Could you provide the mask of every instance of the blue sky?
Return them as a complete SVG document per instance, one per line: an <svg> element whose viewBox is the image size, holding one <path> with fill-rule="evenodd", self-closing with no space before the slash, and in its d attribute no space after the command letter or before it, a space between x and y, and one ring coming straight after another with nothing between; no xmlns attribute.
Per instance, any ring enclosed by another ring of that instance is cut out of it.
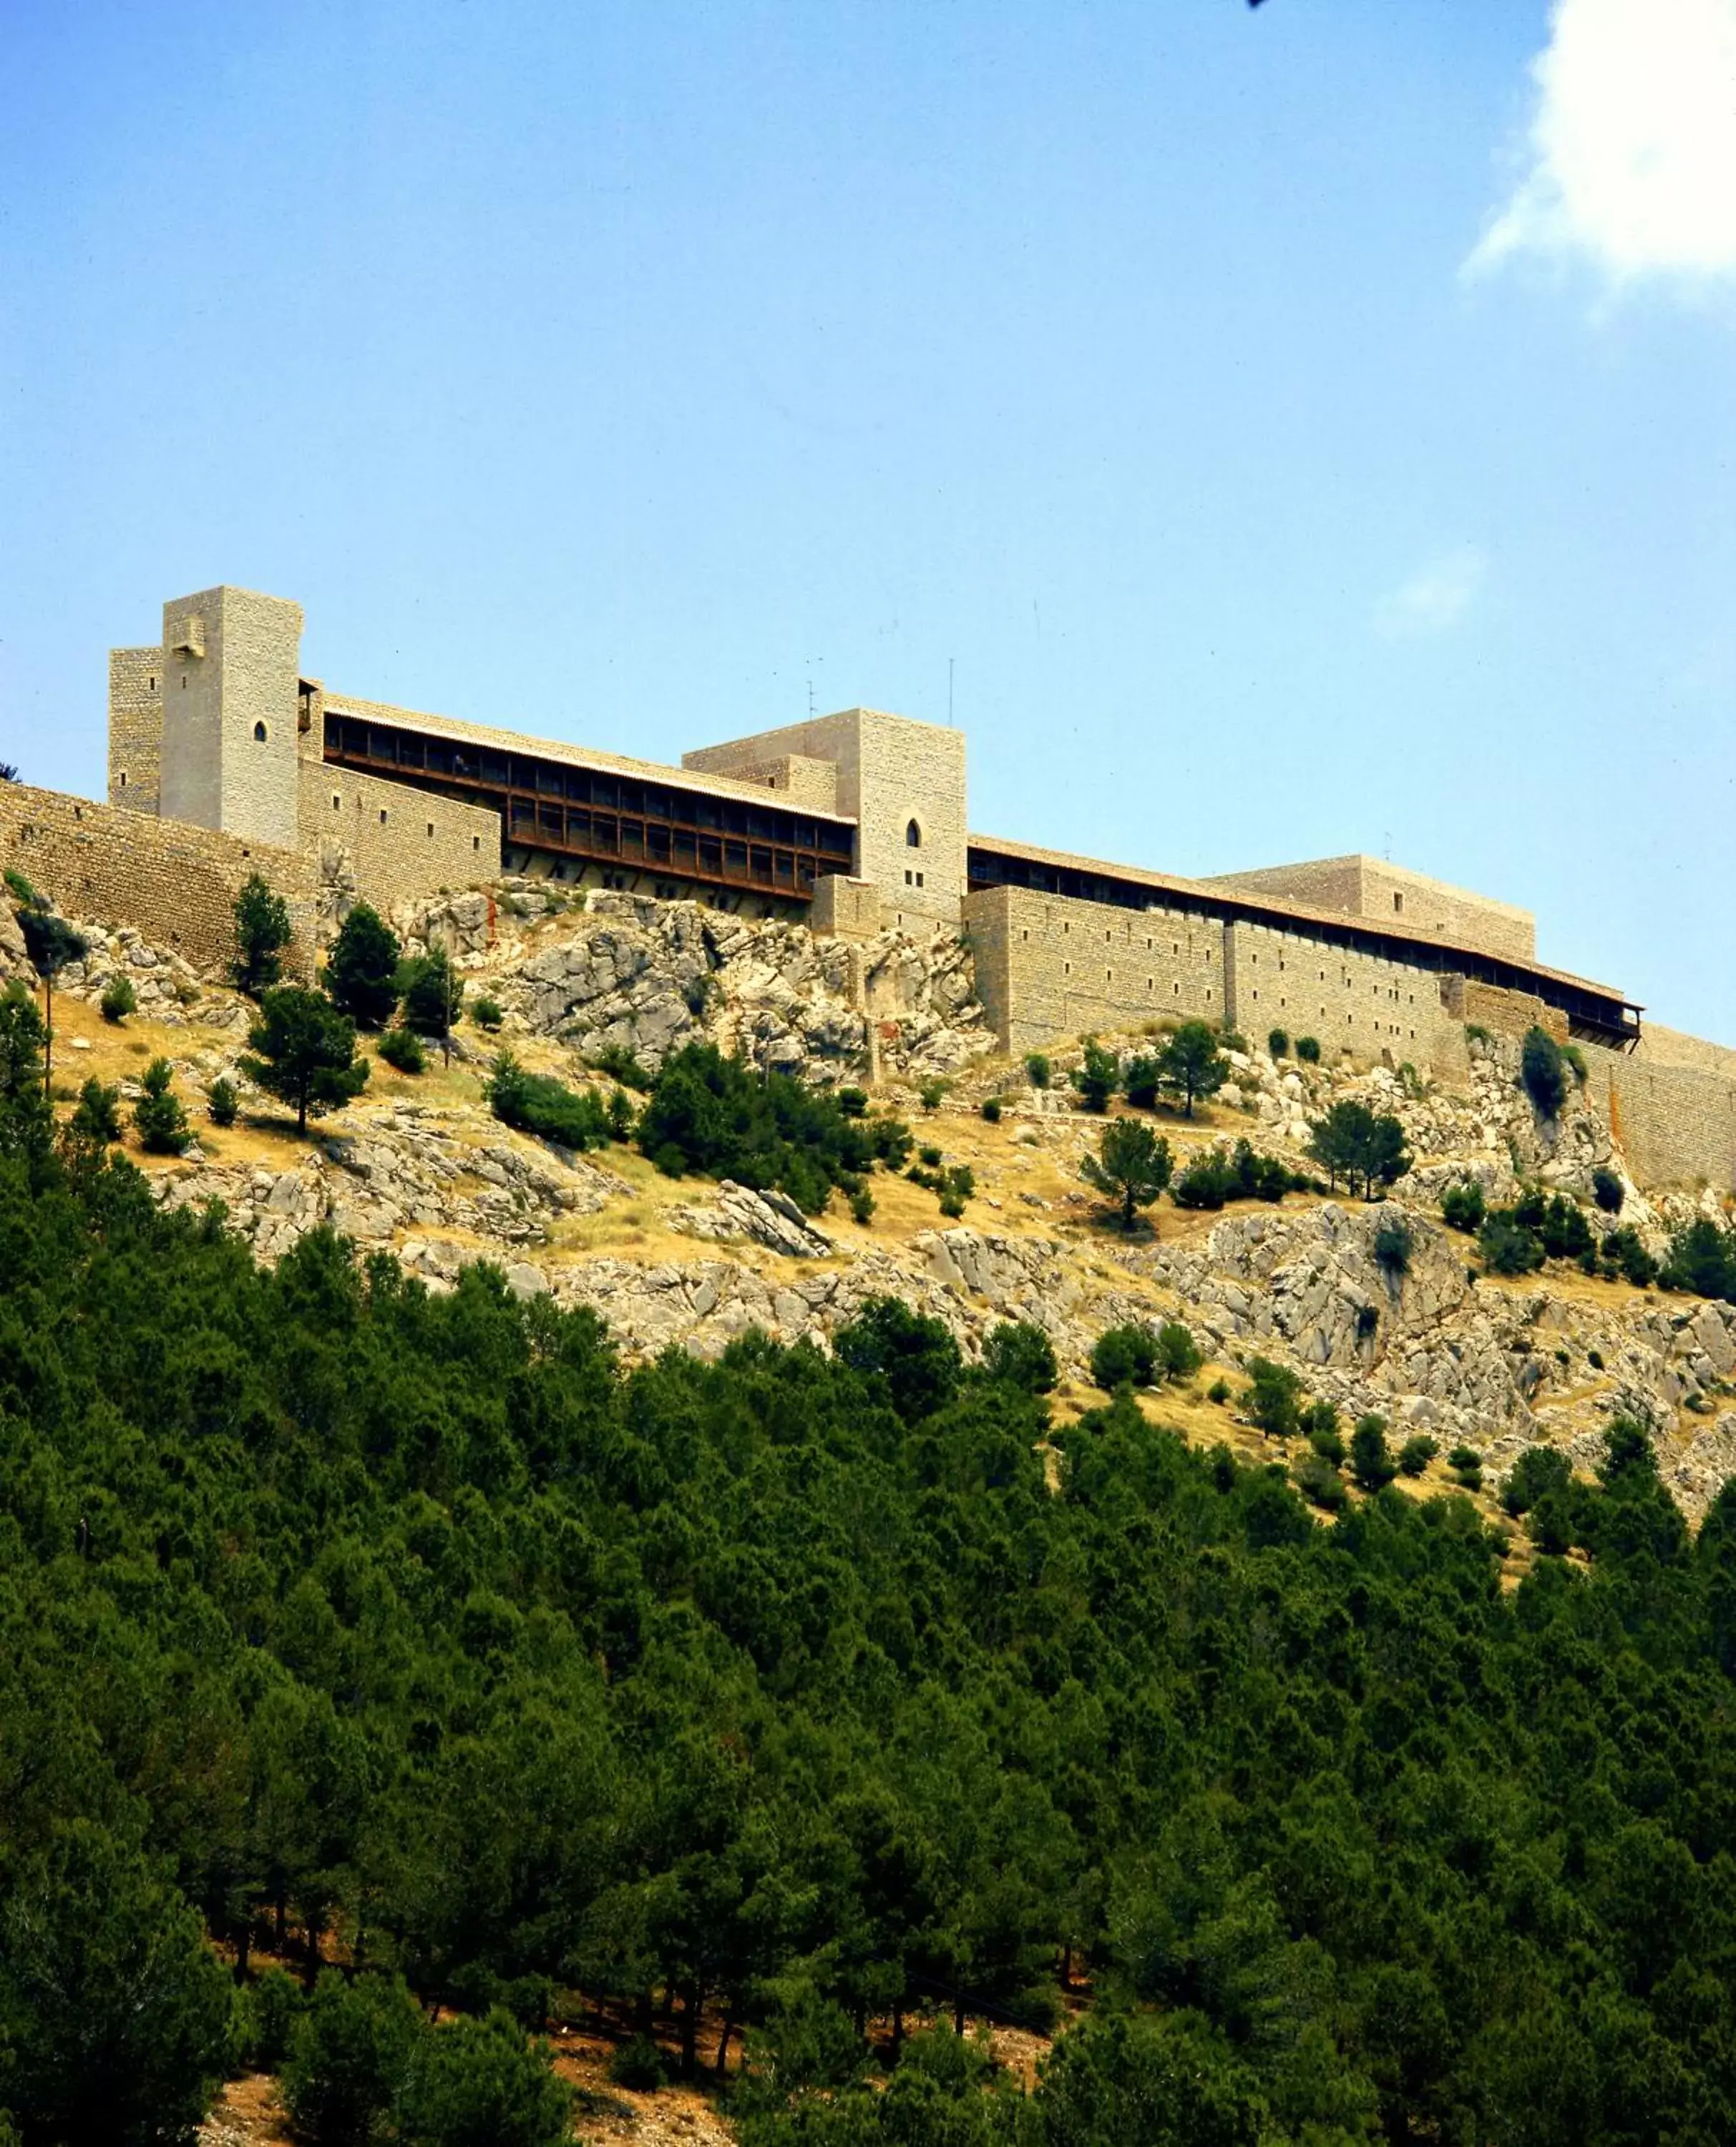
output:
<svg viewBox="0 0 1736 2147"><path fill-rule="evenodd" d="M1736 0L1185 0L518 6L0 0L0 753L46 784L101 791L107 647L154 638L163 598L223 579L298 598L308 612L303 666L340 688L658 758L818 708L863 702L944 720L951 660L978 829L1200 874L1363 848L1535 908L1543 958L1619 984L1665 1021L1736 1043L1728 869L1736 777Z"/></svg>

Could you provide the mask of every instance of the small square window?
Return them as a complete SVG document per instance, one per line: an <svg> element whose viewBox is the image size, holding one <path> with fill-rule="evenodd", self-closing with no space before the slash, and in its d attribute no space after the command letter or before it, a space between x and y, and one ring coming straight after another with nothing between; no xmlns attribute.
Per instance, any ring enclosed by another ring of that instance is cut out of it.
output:
<svg viewBox="0 0 1736 2147"><path fill-rule="evenodd" d="M479 852L480 848L480 836L473 836L473 851Z"/></svg>
<svg viewBox="0 0 1736 2147"><path fill-rule="evenodd" d="M379 812L379 823L383 825L388 823L388 812L386 808L381 808Z"/></svg>
<svg viewBox="0 0 1736 2147"><path fill-rule="evenodd" d="M426 823L426 830L428 837L431 838L435 835L435 823L430 822Z"/></svg>
<svg viewBox="0 0 1736 2147"><path fill-rule="evenodd" d="M340 793L333 793L332 798L332 804L334 811L341 811L342 806L342 798Z"/></svg>

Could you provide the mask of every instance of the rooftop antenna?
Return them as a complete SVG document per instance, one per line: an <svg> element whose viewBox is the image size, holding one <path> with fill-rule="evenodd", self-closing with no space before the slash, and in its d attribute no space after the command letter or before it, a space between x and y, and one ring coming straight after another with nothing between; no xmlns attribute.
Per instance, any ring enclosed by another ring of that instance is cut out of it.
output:
<svg viewBox="0 0 1736 2147"><path fill-rule="evenodd" d="M810 721L814 718L816 712L813 667L823 662L823 658L812 658L808 660L808 668L807 678L808 713Z"/></svg>

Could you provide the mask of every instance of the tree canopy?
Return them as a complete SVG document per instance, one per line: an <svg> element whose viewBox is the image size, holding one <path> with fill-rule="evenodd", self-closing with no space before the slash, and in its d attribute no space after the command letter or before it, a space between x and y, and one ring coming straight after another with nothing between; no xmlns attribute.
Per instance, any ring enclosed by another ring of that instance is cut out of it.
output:
<svg viewBox="0 0 1736 2147"><path fill-rule="evenodd" d="M1518 1587L1502 1585L1507 1545L1466 1499L1377 1490L1319 1526L1278 1471L1189 1449L1128 1393L1063 1426L1048 1419L1042 1351L1015 1334L974 1365L945 1328L893 1301L870 1301L828 1354L744 1334L713 1364L675 1350L629 1369L593 1315L518 1300L486 1264L443 1296L319 1229L268 1271L212 1216L163 1212L124 1160L66 1169L28 1140L0 1160L0 2101L26 2143L186 2140L238 2032L206 1936L294 1965L310 1999L263 1979L245 2007L318 2136L343 2093L412 2141L553 2139L546 2064L525 2034L569 1987L618 2003L697 2064L702 2022L750 2054L737 2105L746 2147L978 2141L1062 2147L1423 2139L1711 2144L1736 2125L1736 1482L1693 1535L1663 1489L1643 1429L1617 1419L1593 1481L1529 1464L1518 1494L1538 1556ZM1024 2096L968 2034L908 2036L889 2086L872 2090L871 2024L887 2051L916 2009L1049 2026L1084 1973L1092 1999ZM463 2029L420 2028L411 1995L459 2010ZM1268 1376L1271 1430L1294 1429L1297 1397ZM1359 1429L1357 1461L1372 1482L1387 1464Z"/></svg>

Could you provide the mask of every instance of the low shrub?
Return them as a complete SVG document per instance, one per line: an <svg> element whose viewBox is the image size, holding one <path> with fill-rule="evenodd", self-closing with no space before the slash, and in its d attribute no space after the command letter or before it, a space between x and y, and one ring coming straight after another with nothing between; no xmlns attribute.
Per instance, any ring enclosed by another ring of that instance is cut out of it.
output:
<svg viewBox="0 0 1736 2147"><path fill-rule="evenodd" d="M1228 1403L1232 1398L1233 1390L1227 1380L1219 1376L1208 1389L1207 1399L1213 1404L1221 1406Z"/></svg>
<svg viewBox="0 0 1736 2147"><path fill-rule="evenodd" d="M1298 1458L1292 1469L1292 1476L1298 1490L1309 1503L1326 1511L1336 1513L1345 1505L1348 1494L1336 1466L1318 1452L1310 1450Z"/></svg>
<svg viewBox="0 0 1736 2147"><path fill-rule="evenodd" d="M382 1034L376 1047L378 1056L397 1070L408 1075L422 1074L426 1069L427 1058L423 1040L416 1033L400 1026L393 1026Z"/></svg>
<svg viewBox="0 0 1736 2147"><path fill-rule="evenodd" d="M241 2026L242 2050L247 2063L258 2071L275 2072L281 2068L288 2052L295 2026L306 2004L301 1987L284 1969L273 1964L263 1969L245 1995Z"/></svg>
<svg viewBox="0 0 1736 2147"><path fill-rule="evenodd" d="M1438 1451L1438 1442L1427 1434L1417 1434L1406 1439L1398 1453L1397 1464L1400 1473L1410 1478L1421 1477Z"/></svg>
<svg viewBox="0 0 1736 2147"><path fill-rule="evenodd" d="M238 1095L234 1084L225 1077L220 1077L211 1084L207 1095L208 1113L212 1123L219 1128L233 1126L238 1112Z"/></svg>
<svg viewBox="0 0 1736 2147"><path fill-rule="evenodd" d="M1258 1427L1268 1437L1290 1437L1301 1429L1302 1382L1297 1373L1257 1355L1248 1364L1250 1383L1246 1399L1251 1416Z"/></svg>
<svg viewBox="0 0 1736 2147"><path fill-rule="evenodd" d="M1624 1204L1624 1188L1619 1177L1608 1168L1599 1166L1593 1173L1593 1189L1595 1203L1600 1210L1612 1215L1618 1214Z"/></svg>
<svg viewBox="0 0 1736 2147"><path fill-rule="evenodd" d="M1099 1046L1093 1037L1084 1038L1081 1066L1071 1071L1069 1080L1085 1110L1099 1114L1104 1113L1120 1084L1119 1063L1115 1054Z"/></svg>
<svg viewBox="0 0 1736 2147"><path fill-rule="evenodd" d="M946 1093L948 1085L943 1079L931 1078L923 1081L918 1087L918 1099L923 1108L931 1112L938 1109Z"/></svg>
<svg viewBox="0 0 1736 2147"><path fill-rule="evenodd" d="M1474 1234L1480 1229L1487 1214L1486 1199L1481 1184L1473 1180L1464 1180L1447 1188L1441 1199L1442 1218L1449 1228L1467 1234Z"/></svg>
<svg viewBox="0 0 1736 2147"><path fill-rule="evenodd" d="M981 1115L984 1121L992 1124L998 1124L1003 1114L1003 1106L1000 1099L992 1097L983 1100L981 1108Z"/></svg>
<svg viewBox="0 0 1736 2147"><path fill-rule="evenodd" d="M1467 1490L1474 1491L1481 1489L1483 1479L1483 1459L1475 1449L1461 1444L1452 1449L1448 1456L1448 1464L1458 1484Z"/></svg>
<svg viewBox="0 0 1736 2147"><path fill-rule="evenodd" d="M593 1055L589 1063L594 1069L607 1075L623 1086L642 1093L649 1093L655 1086L655 1079L628 1049L620 1045L609 1045Z"/></svg>
<svg viewBox="0 0 1736 2147"><path fill-rule="evenodd" d="M1386 1439L1384 1419L1372 1412L1358 1419L1351 1439L1351 1460L1355 1479L1361 1489L1371 1494L1378 1491L1393 1480L1398 1466L1391 1455Z"/></svg>
<svg viewBox="0 0 1736 2147"><path fill-rule="evenodd" d="M811 1214L823 1210L834 1184L870 1171L877 1161L900 1168L912 1145L908 1129L893 1119L851 1119L833 1095L813 1090L775 1070L761 1078L741 1059L725 1057L713 1043L694 1041L672 1056L660 1069L638 1119L634 1138L640 1149L666 1176L696 1172L716 1178L728 1177L759 1190L778 1186Z"/></svg>
<svg viewBox="0 0 1736 2147"><path fill-rule="evenodd" d="M1600 1250L1603 1273L1613 1279L1618 1277L1636 1288L1648 1288L1658 1279L1658 1264L1649 1253L1633 1226L1626 1225L1605 1235Z"/></svg>
<svg viewBox="0 0 1736 2147"><path fill-rule="evenodd" d="M608 1112L593 1091L575 1092L553 1077L528 1073L511 1052L503 1050L493 1061L483 1091L496 1117L511 1128L578 1151L604 1145L614 1136Z"/></svg>
<svg viewBox="0 0 1736 2147"><path fill-rule="evenodd" d="M1048 1055L1039 1053L1032 1053L1026 1057L1024 1065L1027 1076L1032 1086L1039 1089L1047 1089L1050 1085L1052 1079L1052 1065Z"/></svg>
<svg viewBox="0 0 1736 2147"><path fill-rule="evenodd" d="M1105 1329L1093 1347L1089 1362L1093 1383L1108 1392L1123 1384L1141 1388L1151 1386L1161 1364L1159 1344L1149 1329L1134 1322Z"/></svg>
<svg viewBox="0 0 1736 2147"><path fill-rule="evenodd" d="M836 1100L839 1110L847 1119L859 1119L866 1115L869 1100L867 1092L858 1086L843 1086L836 1092Z"/></svg>
<svg viewBox="0 0 1736 2147"><path fill-rule="evenodd" d="M504 1011L498 1003L491 998L485 996L473 1000L470 1008L470 1018L477 1026L491 1033L498 1030L504 1021Z"/></svg>
<svg viewBox="0 0 1736 2147"><path fill-rule="evenodd" d="M1044 1330L1031 1322L1003 1322L991 1331L984 1344L983 1364L989 1379L1033 1395L1052 1392L1058 1381L1059 1369L1053 1344Z"/></svg>
<svg viewBox="0 0 1736 2147"><path fill-rule="evenodd" d="M1400 1219L1383 1221L1374 1234L1372 1249L1375 1262L1387 1276L1402 1276L1408 1272L1414 1250L1413 1235L1407 1221Z"/></svg>
<svg viewBox="0 0 1736 2147"><path fill-rule="evenodd" d="M612 2054L608 2064L608 2076L614 2084L636 2092L652 2092L668 2083L669 2069L660 2048L648 2034L639 2034L618 2047Z"/></svg>
<svg viewBox="0 0 1736 2147"><path fill-rule="evenodd" d="M1340 1433L1334 1424L1308 1428L1307 1437L1310 1449L1335 1468L1342 1466L1347 1456L1346 1444Z"/></svg>
<svg viewBox="0 0 1736 2147"><path fill-rule="evenodd" d="M1540 1116L1551 1121L1557 1117L1566 1098L1567 1084L1563 1052L1552 1037L1541 1027L1533 1026L1526 1033L1522 1048L1519 1081Z"/></svg>
<svg viewBox="0 0 1736 2147"><path fill-rule="evenodd" d="M865 1227L870 1224L875 1209L875 1200L872 1191L864 1186L848 1195L850 1211L853 1220L859 1225Z"/></svg>
<svg viewBox="0 0 1736 2147"><path fill-rule="evenodd" d="M1487 1272L1504 1276L1518 1276L1533 1272L1542 1266L1544 1256L1542 1245L1535 1234L1518 1222L1512 1210L1497 1210L1488 1214L1478 1234L1479 1252Z"/></svg>
<svg viewBox="0 0 1736 2147"><path fill-rule="evenodd" d="M99 1002L99 1009L103 1020L118 1025L137 1010L137 997L132 981L124 975L117 975L109 983L102 993Z"/></svg>
<svg viewBox="0 0 1736 2147"><path fill-rule="evenodd" d="M1318 1063L1321 1057L1321 1047L1318 1040L1310 1035L1298 1038L1295 1043L1295 1053L1298 1059L1310 1064Z"/></svg>
<svg viewBox="0 0 1736 2147"><path fill-rule="evenodd" d="M1156 1107L1162 1084L1162 1069L1158 1057L1151 1053L1138 1053L1129 1060L1124 1070L1123 1084L1124 1094L1128 1104L1135 1108L1149 1110Z"/></svg>
<svg viewBox="0 0 1736 2147"><path fill-rule="evenodd" d="M143 1093L134 1105L134 1119L143 1147L148 1154L178 1155L185 1151L193 1138L183 1104L172 1091L173 1069L168 1058L159 1058L152 1062L143 1078Z"/></svg>
<svg viewBox="0 0 1736 2147"><path fill-rule="evenodd" d="M1274 1060L1282 1059L1288 1055L1290 1040L1288 1033L1283 1028L1275 1027L1268 1033L1268 1047L1269 1054Z"/></svg>
<svg viewBox="0 0 1736 2147"><path fill-rule="evenodd" d="M1201 1353L1188 1328L1179 1321L1165 1322L1158 1329L1157 1344L1164 1378L1173 1382L1190 1378L1199 1369L1203 1360Z"/></svg>
<svg viewBox="0 0 1736 2147"><path fill-rule="evenodd" d="M1289 1191L1308 1189L1312 1181L1289 1170L1278 1159L1257 1153L1244 1137L1228 1154L1216 1149L1202 1151L1172 1184L1171 1194L1178 1206L1193 1209L1217 1210L1233 1200L1258 1199L1276 1204Z"/></svg>
<svg viewBox="0 0 1736 2147"><path fill-rule="evenodd" d="M1736 1227L1721 1226L1701 1216L1673 1233L1658 1275L1666 1288L1709 1298L1736 1303Z"/></svg>
<svg viewBox="0 0 1736 2147"><path fill-rule="evenodd" d="M1503 1508L1513 1518L1521 1518L1550 1493L1566 1493L1572 1483L1572 1470L1566 1456L1554 1448L1535 1445L1526 1449L1518 1457L1500 1494Z"/></svg>

